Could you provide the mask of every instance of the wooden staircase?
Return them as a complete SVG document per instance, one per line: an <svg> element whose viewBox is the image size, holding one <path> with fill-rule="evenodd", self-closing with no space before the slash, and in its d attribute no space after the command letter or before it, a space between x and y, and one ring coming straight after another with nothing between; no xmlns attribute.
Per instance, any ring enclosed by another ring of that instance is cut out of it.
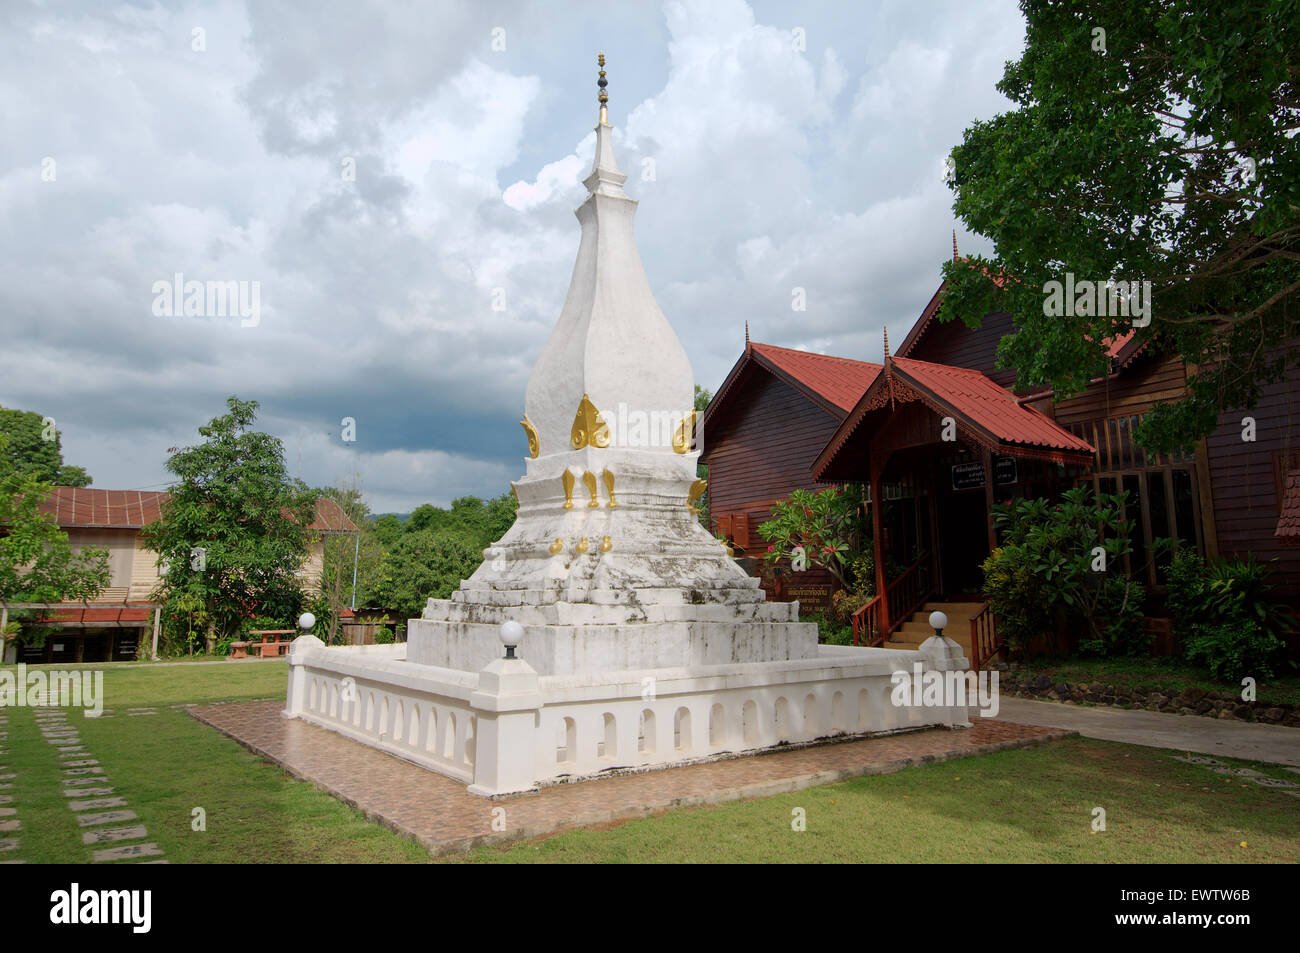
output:
<svg viewBox="0 0 1300 953"><path fill-rule="evenodd" d="M943 634L959 644L967 658L971 658L971 619L984 609L985 604L981 602L948 602L932 601L926 603L895 631L890 636L880 647L913 650L935 633L928 621L929 615L936 610L943 611L949 618Z"/></svg>

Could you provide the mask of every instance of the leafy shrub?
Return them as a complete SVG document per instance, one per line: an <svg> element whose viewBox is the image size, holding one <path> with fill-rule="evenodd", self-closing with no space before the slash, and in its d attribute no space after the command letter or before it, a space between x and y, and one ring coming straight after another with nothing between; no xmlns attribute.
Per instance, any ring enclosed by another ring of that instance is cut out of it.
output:
<svg viewBox="0 0 1300 953"><path fill-rule="evenodd" d="M1215 678L1236 681L1245 676L1272 677L1275 662L1284 645L1283 639L1293 628L1284 611L1271 601L1270 568L1251 557L1208 562L1186 548L1177 548L1168 570L1168 606L1188 660L1207 668Z"/></svg>
<svg viewBox="0 0 1300 953"><path fill-rule="evenodd" d="M374 640L375 644L382 645L388 645L396 643L396 637L393 630L384 625L380 625L375 632Z"/></svg>
<svg viewBox="0 0 1300 953"><path fill-rule="evenodd" d="M1014 646L1046 631L1054 618L1064 617L1079 630L1081 650L1103 655L1138 654L1149 650L1150 636L1143 630L1141 605L1142 587L1122 572L1123 558L1132 550L1129 535L1133 528L1125 516L1125 493L1093 495L1090 487L1081 486L1063 493L1057 505L1042 499L1005 501L993 506L994 520L1003 542L984 562L985 588L1005 633Z"/></svg>
<svg viewBox="0 0 1300 953"><path fill-rule="evenodd" d="M1274 674L1273 662L1284 643L1251 619L1224 623L1198 625L1193 635L1184 642L1184 650L1189 661L1204 666L1215 679L1236 682L1244 677L1269 678Z"/></svg>
<svg viewBox="0 0 1300 953"><path fill-rule="evenodd" d="M800 546L807 566L821 568L831 573L842 586L849 587L850 581L845 572L847 566L855 557L855 545L862 535L862 506L859 489L851 485L833 487L814 493L804 490L795 490L788 499L779 501L773 507L772 518L759 526L758 532L770 544L764 557L770 568L783 561L793 561Z"/></svg>
<svg viewBox="0 0 1300 953"><path fill-rule="evenodd" d="M851 625L827 617L817 612L806 617L803 621L813 622L818 625L819 643L833 645L852 645L852 629Z"/></svg>

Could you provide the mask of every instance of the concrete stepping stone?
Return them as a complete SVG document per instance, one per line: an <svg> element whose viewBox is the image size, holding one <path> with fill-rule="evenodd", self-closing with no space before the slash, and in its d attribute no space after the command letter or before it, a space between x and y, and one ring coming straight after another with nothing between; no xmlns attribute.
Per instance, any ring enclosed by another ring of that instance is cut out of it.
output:
<svg viewBox="0 0 1300 953"><path fill-rule="evenodd" d="M159 713L156 711L127 711L128 716L142 716L155 715Z"/></svg>
<svg viewBox="0 0 1300 953"><path fill-rule="evenodd" d="M114 789L111 787L84 787L64 790L63 793L65 797L96 797L114 794Z"/></svg>
<svg viewBox="0 0 1300 953"><path fill-rule="evenodd" d="M1186 763L1204 765L1223 765L1222 761L1207 756L1193 755L1176 756L1175 760Z"/></svg>
<svg viewBox="0 0 1300 953"><path fill-rule="evenodd" d="M6 795L0 795L0 805L11 804L14 799L13 795L4 794Z"/></svg>
<svg viewBox="0 0 1300 953"><path fill-rule="evenodd" d="M0 784L0 790L8 790L13 788L13 784L7 781Z"/></svg>
<svg viewBox="0 0 1300 953"><path fill-rule="evenodd" d="M78 826L87 827L105 824L118 824L138 819L136 812L129 810L112 811L80 814L77 818Z"/></svg>
<svg viewBox="0 0 1300 953"><path fill-rule="evenodd" d="M146 829L142 824L130 827L108 828L83 833L83 843L87 845L124 840L133 840L147 838L147 833Z"/></svg>
<svg viewBox="0 0 1300 953"><path fill-rule="evenodd" d="M101 767L77 767L67 769L64 773L68 775L80 775L103 774L105 770Z"/></svg>
<svg viewBox="0 0 1300 953"><path fill-rule="evenodd" d="M127 803L124 797L105 797L81 801L69 801L68 805L72 811L100 810L98 809L126 807Z"/></svg>
<svg viewBox="0 0 1300 953"><path fill-rule="evenodd" d="M11 839L0 839L0 852L6 852L16 850L20 845L20 840L15 838Z"/></svg>
<svg viewBox="0 0 1300 953"><path fill-rule="evenodd" d="M99 785L105 783L107 779L102 777L92 777L90 778L71 778L63 779L62 784L66 787L82 787L90 785Z"/></svg>
<svg viewBox="0 0 1300 953"><path fill-rule="evenodd" d="M16 832L21 830L22 821L15 819L12 820L0 821L0 832Z"/></svg>
<svg viewBox="0 0 1300 953"><path fill-rule="evenodd" d="M83 746L77 746L76 748L63 750L59 751L58 756L62 759L80 758L88 756Z"/></svg>
<svg viewBox="0 0 1300 953"><path fill-rule="evenodd" d="M131 845L107 849L93 852L92 857L94 863L101 863L147 856L160 856L164 853L154 842L145 844Z"/></svg>
<svg viewBox="0 0 1300 953"><path fill-rule="evenodd" d="M1266 787L1281 788L1300 788L1300 784L1289 780L1269 777L1258 777L1253 779L1256 783Z"/></svg>
<svg viewBox="0 0 1300 953"><path fill-rule="evenodd" d="M16 773L9 772L11 773L6 773L0 774L0 781L11 781L17 777Z"/></svg>
<svg viewBox="0 0 1300 953"><path fill-rule="evenodd" d="M17 809L10 807L2 807L0 810L0 817L11 817L17 815Z"/></svg>
<svg viewBox="0 0 1300 953"><path fill-rule="evenodd" d="M65 761L62 766L65 768L83 768L101 764L98 760L93 758L81 758L81 759Z"/></svg>

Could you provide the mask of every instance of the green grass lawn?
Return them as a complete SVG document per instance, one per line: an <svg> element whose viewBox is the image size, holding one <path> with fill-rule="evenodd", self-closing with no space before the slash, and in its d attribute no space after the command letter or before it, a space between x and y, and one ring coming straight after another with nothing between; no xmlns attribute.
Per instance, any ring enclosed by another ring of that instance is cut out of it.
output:
<svg viewBox="0 0 1300 953"><path fill-rule="evenodd" d="M514 846L481 848L449 860L482 863L539 862L842 863L1294 863L1299 859L1300 801L1275 790L1174 760L1175 752L1082 739L1071 739L1047 745L909 769L891 775L867 777L769 798L705 808L683 809L598 830L577 830ZM1091 831L1095 806L1106 809L1106 832ZM1254 766L1266 773L1295 780L1297 776L1276 766ZM792 830L795 808L803 808L807 830Z"/></svg>
<svg viewBox="0 0 1300 953"><path fill-rule="evenodd" d="M1294 862L1299 861L1300 798L1173 760L1175 752L1078 739L1042 746L929 766L754 801L693 809L445 858L457 862ZM76 710L69 717L109 780L172 862L428 862L425 851L305 782L296 780L169 704L284 697L285 664L147 667L126 663L104 666L107 706L119 713L109 720L86 719ZM19 773L13 790L24 826L21 851L9 856L34 862L88 863L90 856L61 791L57 752L39 736L32 712L22 707L9 710L9 752L0 761ZM1094 806L1107 811L1107 831L1091 832ZM127 717L126 707L160 706L157 715ZM807 830L790 829L793 809L805 810ZM192 830L194 808L205 810L207 831ZM1278 778L1300 778L1276 766L1253 766Z"/></svg>
<svg viewBox="0 0 1300 953"><path fill-rule="evenodd" d="M1018 674L1030 677L1044 673L1056 681L1093 684L1099 683L1125 687L1172 688L1179 690L1194 687L1237 695L1242 691L1240 683L1215 681L1205 671L1176 658L1130 658L1096 659L1070 657L1066 658L1040 658L1021 664ZM1259 703L1300 704L1300 675L1282 672L1275 678L1258 680L1257 699Z"/></svg>

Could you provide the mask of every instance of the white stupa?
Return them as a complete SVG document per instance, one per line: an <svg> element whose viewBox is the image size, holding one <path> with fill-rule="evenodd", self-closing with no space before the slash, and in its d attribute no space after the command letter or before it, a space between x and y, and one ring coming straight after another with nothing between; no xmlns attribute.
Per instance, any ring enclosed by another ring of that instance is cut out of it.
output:
<svg viewBox="0 0 1300 953"><path fill-rule="evenodd" d="M692 371L684 349L651 292L632 233L636 201L627 196L613 153L602 67L594 165L585 182L589 195L576 212L583 231L567 300L529 379L522 423L529 443L524 475L513 485L520 504L516 522L450 599L430 599L421 619L409 621L407 645L327 648L311 636L298 639L292 652L288 715L317 723L469 783L477 793L498 794L618 768L677 763L783 743L928 724L966 724L965 706L898 709L889 704L890 673L916 664L959 671L967 667L954 643L931 640L920 652L818 646L816 624L798 622L798 603L766 603L764 592L699 521L692 505L704 488L696 473ZM511 654L502 659L502 631L506 623Z"/></svg>

